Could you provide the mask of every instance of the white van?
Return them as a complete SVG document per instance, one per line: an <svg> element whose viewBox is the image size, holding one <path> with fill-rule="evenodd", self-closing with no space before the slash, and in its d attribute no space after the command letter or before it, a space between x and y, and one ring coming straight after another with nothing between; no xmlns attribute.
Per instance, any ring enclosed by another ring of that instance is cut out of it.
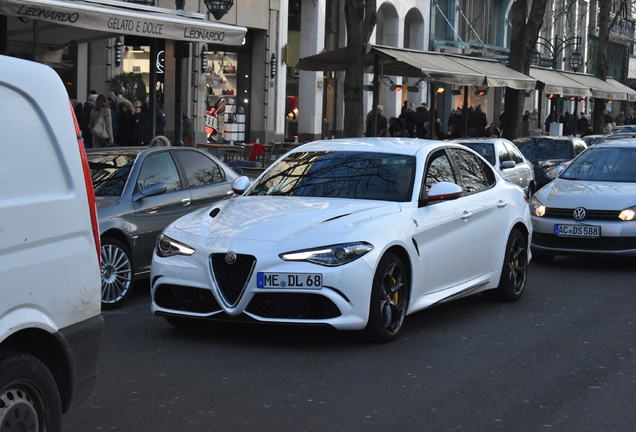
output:
<svg viewBox="0 0 636 432"><path fill-rule="evenodd" d="M97 357L103 322L100 312L99 238L92 185L83 146L65 88L56 73L47 66L0 55L0 430L61 431L60 417L73 403L86 398L96 378Z"/></svg>

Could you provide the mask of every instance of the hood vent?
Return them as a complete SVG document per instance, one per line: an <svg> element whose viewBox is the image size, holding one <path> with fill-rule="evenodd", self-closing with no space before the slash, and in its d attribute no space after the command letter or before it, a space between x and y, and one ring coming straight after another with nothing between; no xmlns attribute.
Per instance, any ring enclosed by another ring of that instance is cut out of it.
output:
<svg viewBox="0 0 636 432"><path fill-rule="evenodd" d="M209 214L212 218L216 217L220 211L220 209L218 208L214 208Z"/></svg>
<svg viewBox="0 0 636 432"><path fill-rule="evenodd" d="M349 214L345 214L337 216L327 219L322 222L323 223L331 221L347 216L351 214L352 213L347 213Z"/></svg>

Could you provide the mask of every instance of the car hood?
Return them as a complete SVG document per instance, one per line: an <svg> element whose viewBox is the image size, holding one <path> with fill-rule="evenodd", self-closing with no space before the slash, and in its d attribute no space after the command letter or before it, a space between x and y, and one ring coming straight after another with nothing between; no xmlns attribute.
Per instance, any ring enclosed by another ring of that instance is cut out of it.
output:
<svg viewBox="0 0 636 432"><path fill-rule="evenodd" d="M242 196L223 201L212 207L191 213L174 222L167 231L169 236L174 229L190 238L258 240L279 243L294 239L309 238L330 242L345 241L344 237L359 226L400 211L400 204L392 202L365 200L295 197Z"/></svg>
<svg viewBox="0 0 636 432"><path fill-rule="evenodd" d="M567 159L552 159L550 160L543 160L535 161L534 165L535 169L540 170L546 170L556 165L558 165L567 161Z"/></svg>
<svg viewBox="0 0 636 432"><path fill-rule="evenodd" d="M548 207L561 208L570 208L583 207L588 209L603 210L621 210L636 205L636 183L630 183L577 181L558 178L537 192L536 197L543 204Z"/></svg>
<svg viewBox="0 0 636 432"><path fill-rule="evenodd" d="M95 196L96 202L96 208L99 210L104 209L115 206L120 203L121 199L118 197L117 197Z"/></svg>

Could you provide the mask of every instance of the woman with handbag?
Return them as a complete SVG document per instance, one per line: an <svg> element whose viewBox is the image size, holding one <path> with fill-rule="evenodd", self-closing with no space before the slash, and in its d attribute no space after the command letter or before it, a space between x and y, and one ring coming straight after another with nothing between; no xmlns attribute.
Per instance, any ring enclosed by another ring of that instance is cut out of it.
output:
<svg viewBox="0 0 636 432"><path fill-rule="evenodd" d="M102 147L113 144L114 140L113 136L111 112L108 101L105 95L101 94L97 98L96 103L90 114L89 126L93 139L93 147Z"/></svg>

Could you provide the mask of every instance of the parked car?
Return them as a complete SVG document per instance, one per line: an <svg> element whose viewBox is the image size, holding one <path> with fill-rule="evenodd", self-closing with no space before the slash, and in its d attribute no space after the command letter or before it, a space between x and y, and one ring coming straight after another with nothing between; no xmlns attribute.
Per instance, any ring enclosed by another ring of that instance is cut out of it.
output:
<svg viewBox="0 0 636 432"><path fill-rule="evenodd" d="M10 57L0 56L0 120L2 135L0 150L0 239L0 431L61 431L61 414L78 402L87 398L97 376L97 360L103 322L100 311L99 239L94 197L84 150L65 87L56 73L47 66Z"/></svg>
<svg viewBox="0 0 636 432"><path fill-rule="evenodd" d="M363 329L374 340L391 340L400 332L406 315L433 305L483 291L503 300L516 301L524 292L529 258L528 245L532 227L524 190L504 180L476 152L455 143L393 138L363 138L322 141L307 144L293 150L271 167L251 186L245 176L236 180L233 188L244 194L188 215L166 227L156 246L152 267L152 310L176 326L190 324L193 319L224 319L236 317L262 322L325 324L341 330Z"/></svg>
<svg viewBox="0 0 636 432"><path fill-rule="evenodd" d="M585 142L588 147L599 143L607 139L608 135L588 135L586 136L582 136L581 139Z"/></svg>
<svg viewBox="0 0 636 432"><path fill-rule="evenodd" d="M102 289L102 306L113 307L125 302L134 279L148 275L154 246L158 235L171 222L187 213L225 198L231 193L231 183L238 176L233 170L210 154L192 148L180 147L118 147L89 149L88 156L97 202L101 241Z"/></svg>
<svg viewBox="0 0 636 432"><path fill-rule="evenodd" d="M636 125L619 125L611 128L610 132L609 132L611 135L628 133L632 134L636 133Z"/></svg>
<svg viewBox="0 0 636 432"><path fill-rule="evenodd" d="M537 190L553 180L558 174L559 168L558 166L572 159L585 150L587 146L583 140L579 138L569 137L561 137L542 136L538 137L515 138L514 142L526 159L532 163L534 170L534 176Z"/></svg>
<svg viewBox="0 0 636 432"><path fill-rule="evenodd" d="M530 204L535 233L532 240L533 255L540 259L551 259L554 255L592 253L622 255L636 255L636 143L614 141L597 145L588 149L572 162L558 178L535 195Z"/></svg>
<svg viewBox="0 0 636 432"><path fill-rule="evenodd" d="M527 161L523 155L511 141L501 138L476 138L474 139L458 139L454 142L467 146L478 153L487 160L504 179L516 184L525 191L527 196L531 196L536 189L532 164Z"/></svg>

